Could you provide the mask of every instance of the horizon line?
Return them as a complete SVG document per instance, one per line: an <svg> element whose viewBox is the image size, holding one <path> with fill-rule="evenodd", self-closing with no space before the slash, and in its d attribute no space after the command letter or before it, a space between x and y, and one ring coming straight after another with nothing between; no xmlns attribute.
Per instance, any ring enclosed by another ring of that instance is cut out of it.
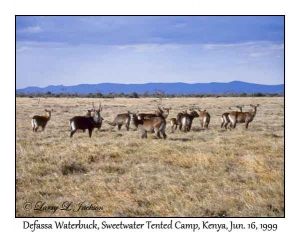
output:
<svg viewBox="0 0 300 233"><path fill-rule="evenodd" d="M156 82L138 83L110 83L112 82L95 83L91 84L85 83L70 85L59 84L53 85L48 85L43 87L37 86L30 86L18 88L16 88L16 90L20 89L31 88L46 88L52 86L59 86L70 87L82 85L97 85L106 84L129 85L138 85L157 84L186 84L190 85L199 84L211 84L215 83L220 84L227 84L235 82L245 83L250 84L260 85L273 86L284 85L284 83L278 84L266 84L254 83L236 80L228 82L208 82L204 83L204 82L195 83L177 82Z"/></svg>

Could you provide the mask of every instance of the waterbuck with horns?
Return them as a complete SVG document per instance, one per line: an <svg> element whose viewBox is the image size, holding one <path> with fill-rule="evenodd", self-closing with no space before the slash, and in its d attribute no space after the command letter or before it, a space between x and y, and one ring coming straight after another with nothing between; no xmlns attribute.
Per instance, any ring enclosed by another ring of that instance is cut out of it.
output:
<svg viewBox="0 0 300 233"><path fill-rule="evenodd" d="M232 112L228 115L229 121L230 119L231 128L235 128L237 123L245 123L245 128L248 129L248 126L250 122L252 122L255 116L257 111L257 106L258 108L259 104L255 105L250 104L250 106L252 109L248 112Z"/></svg>
<svg viewBox="0 0 300 233"><path fill-rule="evenodd" d="M227 129L227 126L230 122L230 129L232 125L231 125L229 117L230 112L226 112L222 114L221 121L221 128L225 127L223 128ZM244 105L236 105L236 106L240 111L241 113L242 111L242 107L243 109Z"/></svg>
<svg viewBox="0 0 300 233"><path fill-rule="evenodd" d="M86 109L86 113L85 117L92 117L94 115L95 111L94 109ZM100 130L102 125L102 121L105 119L101 117L101 120L98 125L97 123L95 126L96 129L97 127L100 132ZM85 132L85 129L82 131Z"/></svg>
<svg viewBox="0 0 300 233"><path fill-rule="evenodd" d="M100 128L102 123L102 118L100 114L101 110L102 111L101 102L99 105L99 109L97 110L96 111L93 103L94 111L94 115L92 116L76 116L70 119L69 123L71 128L70 138L71 137L72 137L78 129L84 130L88 129L90 138L92 136L92 132L94 128Z"/></svg>
<svg viewBox="0 0 300 233"><path fill-rule="evenodd" d="M160 132L161 133L162 133L164 139L166 139L167 136L165 132L166 126L166 121L164 117L160 116L156 116L149 119L143 119L145 120L138 119L137 115L134 113L130 113L131 119L133 123L142 133L142 138L147 138L147 133L151 133L154 131L156 135L157 138L161 138Z"/></svg>
<svg viewBox="0 0 300 233"><path fill-rule="evenodd" d="M50 110L45 109L45 113L46 111L47 115L43 116L36 115L32 117L32 121L31 119L32 124L32 128L33 132L37 132L37 130L41 125L42 129L43 132L47 124L51 117L51 113L53 110L54 109Z"/></svg>

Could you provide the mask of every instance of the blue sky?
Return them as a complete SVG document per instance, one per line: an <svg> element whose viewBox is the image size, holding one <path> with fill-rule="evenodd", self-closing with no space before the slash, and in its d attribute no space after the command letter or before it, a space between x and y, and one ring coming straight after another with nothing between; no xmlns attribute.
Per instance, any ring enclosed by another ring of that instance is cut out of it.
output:
<svg viewBox="0 0 300 233"><path fill-rule="evenodd" d="M242 81L265 84L281 84L285 81L283 69L284 63L284 18L280 16L196 16L185 17L163 16L159 17L141 16L119 16L115 17L107 16L92 17L88 16L73 17L75 16L64 17L44 16L40 17L26 16L22 17L18 16L16 20L17 56L17 89L29 86L72 85L87 83L91 84L107 82L118 83L177 82L195 83Z"/></svg>

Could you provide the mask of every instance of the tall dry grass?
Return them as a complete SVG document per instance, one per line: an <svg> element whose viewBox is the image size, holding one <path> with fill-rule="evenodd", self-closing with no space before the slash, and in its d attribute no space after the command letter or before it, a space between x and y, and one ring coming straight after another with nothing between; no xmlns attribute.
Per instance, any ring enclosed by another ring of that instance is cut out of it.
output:
<svg viewBox="0 0 300 233"><path fill-rule="evenodd" d="M142 139L139 131L126 131L124 126L120 132L103 122L102 131L94 130L92 138L88 138L88 133L77 132L73 138L69 138L69 119L76 115L85 115L84 109L92 107L92 100L96 105L100 99L86 99L74 98L56 99L52 98L42 99L38 105L37 99L27 98L17 98L16 127L16 216L118 216L259 216L284 216L284 98L172 98L163 100L163 106L173 106L168 119L175 117L178 112L193 107L205 108L211 115L211 122L207 131L201 130L198 118L194 120L191 132L185 133L178 131L171 133L170 125L167 126L167 140L158 140L153 137ZM102 115L104 119L112 121L115 115L127 111L154 111L161 100L152 98L138 99L118 99L101 99L103 110ZM220 116L223 112L228 111L228 107L237 104L249 105L251 103L261 105L254 120L246 131L243 124L238 124L235 130L220 130ZM24 210L24 203L41 201L48 205L60 205L65 201L71 201L75 204L84 201L88 204L103 206L103 211L66 211L58 210L54 213L44 211ZM31 127L31 117L36 114L43 114L44 108L53 108L55 111L44 132L33 133Z"/></svg>

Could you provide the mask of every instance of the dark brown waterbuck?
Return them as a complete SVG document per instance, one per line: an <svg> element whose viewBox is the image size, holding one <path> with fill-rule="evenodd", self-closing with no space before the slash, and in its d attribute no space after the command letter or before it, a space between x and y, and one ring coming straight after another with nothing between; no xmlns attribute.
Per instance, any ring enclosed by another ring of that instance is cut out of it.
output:
<svg viewBox="0 0 300 233"><path fill-rule="evenodd" d="M225 127L223 128L227 129L227 126L230 122L230 128L233 126L231 125L229 117L230 112L226 112L222 114L221 121L221 128ZM236 106L240 111L241 113L242 111L242 107L243 109L244 105L236 105ZM236 110L235 112L237 112Z"/></svg>
<svg viewBox="0 0 300 233"><path fill-rule="evenodd" d="M203 128L208 129L208 126L210 122L210 114L205 110L201 111L201 109L198 109L199 113L200 123L202 128L205 127Z"/></svg>
<svg viewBox="0 0 300 233"><path fill-rule="evenodd" d="M253 108L248 112L231 112L228 116L229 119L231 124L231 128L235 128L237 123L245 123L245 128L248 129L248 126L250 122L252 122L255 116L257 111L257 106L258 108L259 104L255 105L250 104L250 106Z"/></svg>
<svg viewBox="0 0 300 233"><path fill-rule="evenodd" d="M95 113L95 109L86 109L86 113L85 117L93 117ZM100 131L102 125L102 121L105 119L101 117L101 121L97 124L95 124L95 128L96 128ZM85 132L85 129L82 131Z"/></svg>
<svg viewBox="0 0 300 233"><path fill-rule="evenodd" d="M94 115L92 116L76 116L70 119L69 123L71 128L71 130L70 137L74 137L73 136L78 129L84 130L88 129L90 138L92 136L92 132L94 128L101 128L102 120L103 119L100 114L100 113L102 110L101 104L99 104L99 109L97 110L96 111L94 107Z"/></svg>
<svg viewBox="0 0 300 233"><path fill-rule="evenodd" d="M167 136L165 132L166 126L166 121L164 117L160 116L151 117L150 119L142 119L144 120L139 119L135 113L130 113L131 119L133 123L142 133L142 138L147 138L147 133L150 133L155 132L157 138L161 138L160 132L161 133L162 133L164 139L166 139Z"/></svg>
<svg viewBox="0 0 300 233"><path fill-rule="evenodd" d="M129 110L127 113L118 114L115 118L113 122L108 121L106 120L105 122L110 125L114 127L117 125L118 129L118 130L122 130L121 129L124 124L127 130L128 131L129 131L129 127L131 119Z"/></svg>
<svg viewBox="0 0 300 233"><path fill-rule="evenodd" d="M32 122L32 128L33 132L37 132L37 130L40 126L42 127L42 131L44 131L47 124L51 117L51 113L53 110L54 109L50 110L45 109L45 111L47 115L43 116L36 115L32 117L31 124Z"/></svg>
<svg viewBox="0 0 300 233"><path fill-rule="evenodd" d="M183 126L183 131L185 132L189 132L191 128L192 124L194 118L199 117L199 115L194 109L190 109L190 113L186 113L188 112L186 111L182 113L184 114L180 115L180 120L179 129L181 130Z"/></svg>

